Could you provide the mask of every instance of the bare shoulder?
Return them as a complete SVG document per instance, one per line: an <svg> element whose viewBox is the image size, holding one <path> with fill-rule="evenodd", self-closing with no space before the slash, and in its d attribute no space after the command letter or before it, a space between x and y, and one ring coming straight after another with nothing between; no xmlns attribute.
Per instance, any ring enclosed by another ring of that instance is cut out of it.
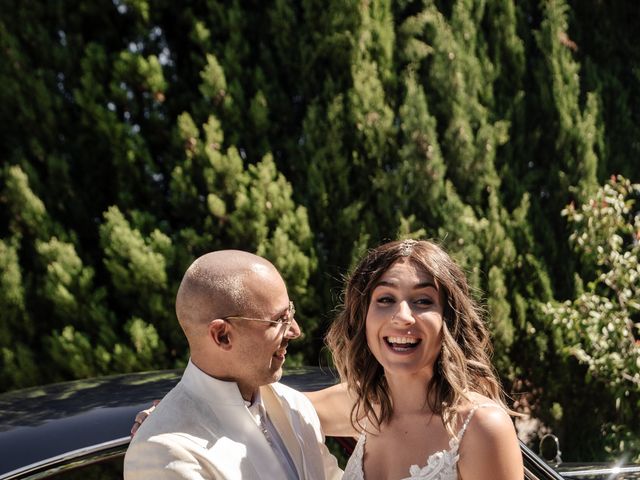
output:
<svg viewBox="0 0 640 480"><path fill-rule="evenodd" d="M496 402L489 398L473 392L470 396L471 403L467 404L461 411L460 418L470 420L465 433L465 442L469 443L482 442L499 442L505 439L512 440L516 438L515 429L511 417L503 407Z"/></svg>
<svg viewBox="0 0 640 480"><path fill-rule="evenodd" d="M460 461L459 465L462 478L485 478L494 480L505 479L522 478L522 458L514 425L510 415L497 403L485 397L475 394L471 399L473 404L468 407L469 414L473 409L473 415L470 420L460 444ZM463 473L474 472L472 477Z"/></svg>

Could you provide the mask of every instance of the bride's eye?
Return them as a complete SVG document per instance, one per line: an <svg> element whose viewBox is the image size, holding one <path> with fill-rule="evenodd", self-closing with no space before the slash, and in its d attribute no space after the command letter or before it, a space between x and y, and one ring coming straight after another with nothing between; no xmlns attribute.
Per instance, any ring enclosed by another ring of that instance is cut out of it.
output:
<svg viewBox="0 0 640 480"><path fill-rule="evenodd" d="M376 301L380 304L391 304L395 301L393 297L384 295L386 296L379 297Z"/></svg>
<svg viewBox="0 0 640 480"><path fill-rule="evenodd" d="M428 297L425 297L418 299L414 302L418 305L424 307L433 305L433 303L434 303L432 299Z"/></svg>

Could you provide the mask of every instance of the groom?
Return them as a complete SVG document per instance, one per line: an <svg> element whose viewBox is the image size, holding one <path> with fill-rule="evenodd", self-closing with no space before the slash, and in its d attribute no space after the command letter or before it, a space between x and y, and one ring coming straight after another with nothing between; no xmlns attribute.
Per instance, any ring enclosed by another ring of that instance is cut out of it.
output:
<svg viewBox="0 0 640 480"><path fill-rule="evenodd" d="M263 258L243 251L228 250L209 253L195 260L183 277L176 299L176 315L189 343L191 357L181 380L166 396L136 433L125 455L124 474L126 480L151 479L332 479L341 476L336 460L325 447L316 412L305 396L279 383L289 341L300 336L300 329L294 317L294 308L283 280L274 266Z"/></svg>

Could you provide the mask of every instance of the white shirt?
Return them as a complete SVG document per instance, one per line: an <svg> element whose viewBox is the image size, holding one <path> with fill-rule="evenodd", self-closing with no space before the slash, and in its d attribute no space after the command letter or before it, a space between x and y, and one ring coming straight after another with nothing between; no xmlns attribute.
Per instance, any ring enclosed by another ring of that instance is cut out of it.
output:
<svg viewBox="0 0 640 480"><path fill-rule="evenodd" d="M245 401L245 405L259 428L261 429L267 441L271 446L276 454L284 470L286 471L288 480L297 480L298 477L295 465L276 429L270 419L263 404L259 391L254 396L253 402Z"/></svg>

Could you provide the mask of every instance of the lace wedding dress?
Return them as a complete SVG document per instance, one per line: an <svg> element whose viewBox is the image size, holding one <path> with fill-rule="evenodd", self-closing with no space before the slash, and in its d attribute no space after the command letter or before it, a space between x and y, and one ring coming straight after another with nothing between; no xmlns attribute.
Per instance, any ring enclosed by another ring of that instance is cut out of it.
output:
<svg viewBox="0 0 640 480"><path fill-rule="evenodd" d="M457 467L457 463L459 458L458 451L459 445L471 419L478 408L496 406L492 404L481 404L474 406L468 414L456 438L451 438L449 445L449 449L436 452L429 456L425 466L411 465L409 469L409 476L401 480L458 480ZM360 435L351 457L350 457L346 466L342 480L364 480L363 463L364 450L366 441L366 432L363 431Z"/></svg>

